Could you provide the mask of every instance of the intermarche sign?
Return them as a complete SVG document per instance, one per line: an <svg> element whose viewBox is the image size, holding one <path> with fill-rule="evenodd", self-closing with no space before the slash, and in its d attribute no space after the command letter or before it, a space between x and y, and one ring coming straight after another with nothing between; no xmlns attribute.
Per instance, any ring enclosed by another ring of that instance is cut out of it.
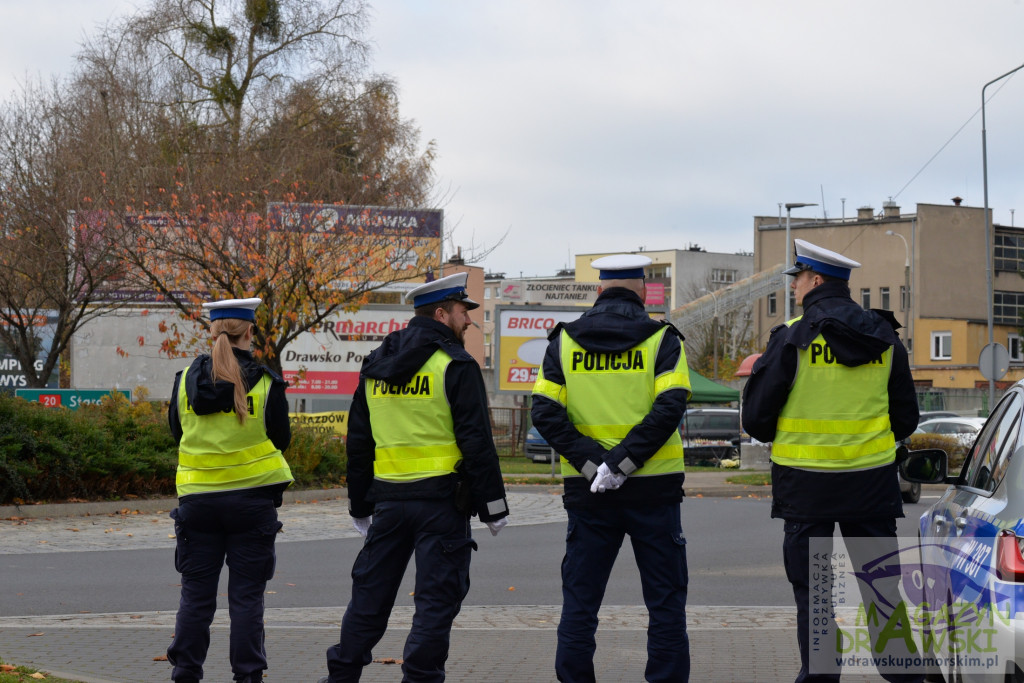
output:
<svg viewBox="0 0 1024 683"><path fill-rule="evenodd" d="M14 395L31 402L38 402L48 407L63 407L76 411L80 405L99 404L105 396L112 394L120 394L130 401L132 396L130 390L91 390L69 389L45 389L17 389Z"/></svg>

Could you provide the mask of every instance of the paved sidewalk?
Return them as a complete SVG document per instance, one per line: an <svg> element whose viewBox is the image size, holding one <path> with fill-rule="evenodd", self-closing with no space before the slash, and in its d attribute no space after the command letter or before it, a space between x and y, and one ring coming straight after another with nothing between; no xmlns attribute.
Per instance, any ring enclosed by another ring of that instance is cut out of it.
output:
<svg viewBox="0 0 1024 683"><path fill-rule="evenodd" d="M176 498L137 499L122 501L0 506L0 525L15 520L66 517L77 517L120 513L131 514L168 511L176 506ZM691 497L723 497L770 496L771 486L759 486L730 484L725 480L738 474L749 474L749 471L724 470L720 472L692 472L686 474L685 493ZM285 503L309 503L343 499L347 496L344 488L322 490L289 490L285 492ZM560 500L562 489L560 485L515 485L506 485L507 490L550 494ZM549 475L520 475L548 479ZM517 508L513 513L518 516Z"/></svg>
<svg viewBox="0 0 1024 683"><path fill-rule="evenodd" d="M77 614L42 616L0 615L0 658L87 683L134 683L169 680L170 665L162 658L173 631L173 611L109 614ZM791 607L736 607L690 606L687 617L692 651L693 681L716 683L780 682L792 679L798 667L795 638L795 610ZM553 681L555 635L560 609L558 605L478 606L464 608L454 625L447 680L455 682ZM20 516L0 508L0 537L5 554L173 547L166 516L174 499L127 504L76 504L47 507L48 516L28 516L40 506L20 508ZM325 674L324 651L336 641L344 606L267 610L268 683L308 683ZM642 681L646 651L646 613L642 606L606 606L602 610L598 638L597 669L601 681ZM278 542L354 537L342 490L294 493L279 513L287 531ZM546 523L565 520L558 486L510 486L511 525ZM402 677L398 664L411 619L411 607L395 608L387 634L374 652L376 661L365 670L364 681L398 681ZM724 482L733 473L693 473L687 477L687 496L764 496L768 487L737 487ZM205 681L228 683L231 677L227 662L227 614L218 610ZM844 682L874 681L877 677L843 676Z"/></svg>

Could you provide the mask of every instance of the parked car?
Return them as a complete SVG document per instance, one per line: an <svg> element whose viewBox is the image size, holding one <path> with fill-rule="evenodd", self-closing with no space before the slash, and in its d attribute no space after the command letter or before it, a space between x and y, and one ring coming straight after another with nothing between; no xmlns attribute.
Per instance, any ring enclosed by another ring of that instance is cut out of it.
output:
<svg viewBox="0 0 1024 683"><path fill-rule="evenodd" d="M985 423L985 418L975 417L957 417L936 418L920 423L916 432L948 435L954 437L968 448L972 445L978 433Z"/></svg>
<svg viewBox="0 0 1024 683"><path fill-rule="evenodd" d="M527 433L525 448L525 453L526 457L534 462L543 462L550 463L555 456L553 450L535 427L531 427Z"/></svg>
<svg viewBox="0 0 1024 683"><path fill-rule="evenodd" d="M951 411L941 410L934 410L932 411L920 411L919 416L919 425L926 421L938 418L954 417L960 417L959 414Z"/></svg>
<svg viewBox="0 0 1024 683"><path fill-rule="evenodd" d="M685 410L684 416L679 428L680 434L685 443L706 442L722 442L734 444L741 438L740 411L736 409L722 408L694 408Z"/></svg>
<svg viewBox="0 0 1024 683"><path fill-rule="evenodd" d="M1001 399L977 436L958 475L947 476L947 460L941 450L915 453L900 466L904 478L921 483L945 483L952 484L942 496L921 515L919 523L919 568L903 573L904 588L920 592L917 611L914 620L929 629L934 653L946 658L946 666L940 669L946 680L979 681L1024 681L1024 482L1024 381L1016 383ZM967 652L978 632L984 630L984 651Z"/></svg>

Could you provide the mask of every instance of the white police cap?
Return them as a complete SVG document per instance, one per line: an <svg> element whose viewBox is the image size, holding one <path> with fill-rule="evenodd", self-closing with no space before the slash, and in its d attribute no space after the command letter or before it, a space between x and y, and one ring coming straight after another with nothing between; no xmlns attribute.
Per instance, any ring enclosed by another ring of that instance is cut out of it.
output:
<svg viewBox="0 0 1024 683"><path fill-rule="evenodd" d="M469 311L478 308L480 304L468 298L467 289L468 273L460 272L426 283L409 291L405 295L406 300L412 299L414 308L433 303L449 300L462 302Z"/></svg>
<svg viewBox="0 0 1024 683"><path fill-rule="evenodd" d="M787 275L796 275L805 270L811 270L820 274L845 280L849 280L852 269L859 268L861 264L838 253L813 244L801 239L794 239L796 258L794 265L782 272Z"/></svg>
<svg viewBox="0 0 1024 683"><path fill-rule="evenodd" d="M616 279L641 279L645 278L644 267L651 265L652 261L649 257L636 254L620 254L601 257L591 263L592 267L600 271L599 280Z"/></svg>
<svg viewBox="0 0 1024 683"><path fill-rule="evenodd" d="M255 310L262 302L262 298L245 298L243 299L232 299L203 303L203 308L208 310L211 322L220 319L238 319L255 322Z"/></svg>

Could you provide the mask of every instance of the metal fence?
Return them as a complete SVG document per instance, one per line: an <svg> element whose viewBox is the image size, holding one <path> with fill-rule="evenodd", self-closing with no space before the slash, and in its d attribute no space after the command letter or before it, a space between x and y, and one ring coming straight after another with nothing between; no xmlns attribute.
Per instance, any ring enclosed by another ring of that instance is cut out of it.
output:
<svg viewBox="0 0 1024 683"><path fill-rule="evenodd" d="M526 407L490 407L490 413L491 425L495 446L499 456L514 456L522 454L527 431L529 427L529 413Z"/></svg>
<svg viewBox="0 0 1024 683"><path fill-rule="evenodd" d="M974 416L987 417L990 409L988 389L963 389L944 388L938 389L918 390L917 394L920 410L946 410L958 413L963 416ZM997 389L995 399L997 403L1004 393L1004 390Z"/></svg>

